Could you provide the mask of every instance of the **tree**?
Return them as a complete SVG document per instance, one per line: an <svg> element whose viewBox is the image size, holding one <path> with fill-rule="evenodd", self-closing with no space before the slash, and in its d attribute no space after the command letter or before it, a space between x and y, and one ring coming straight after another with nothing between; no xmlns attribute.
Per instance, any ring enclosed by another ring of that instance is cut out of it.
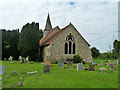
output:
<svg viewBox="0 0 120 90"><path fill-rule="evenodd" d="M73 57L74 63L81 63L81 62L83 59L78 55L74 55Z"/></svg>
<svg viewBox="0 0 120 90"><path fill-rule="evenodd" d="M21 55L25 57L30 56L31 60L36 61L37 59L39 47L39 40L41 39L43 35L42 30L39 30L39 23L32 22L31 24L27 23L27 24L23 26L21 32L18 45L18 50L20 51Z"/></svg>
<svg viewBox="0 0 120 90"><path fill-rule="evenodd" d="M116 40L113 42L113 49L114 47L113 52L113 57L116 58L120 57L120 41Z"/></svg>
<svg viewBox="0 0 120 90"><path fill-rule="evenodd" d="M92 47L91 50L93 58L97 58L100 54L100 53L98 49L94 47Z"/></svg>
<svg viewBox="0 0 120 90"><path fill-rule="evenodd" d="M17 47L19 36L19 29L11 30L0 29L2 30L2 59L7 58L10 56L14 56L13 57L15 60L19 58L18 57L20 54Z"/></svg>

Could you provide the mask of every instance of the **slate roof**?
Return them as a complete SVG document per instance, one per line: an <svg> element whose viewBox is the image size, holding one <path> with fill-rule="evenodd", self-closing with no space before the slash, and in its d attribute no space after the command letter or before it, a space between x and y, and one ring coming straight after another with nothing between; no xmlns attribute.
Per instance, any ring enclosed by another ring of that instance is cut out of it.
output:
<svg viewBox="0 0 120 90"><path fill-rule="evenodd" d="M47 35L40 40L39 45L42 46L48 45L56 38L65 30L67 30L65 29L71 25L72 25L79 34L88 45L89 47L90 45L82 36L72 24L70 22L70 24L60 30L61 29L57 26L48 32Z"/></svg>

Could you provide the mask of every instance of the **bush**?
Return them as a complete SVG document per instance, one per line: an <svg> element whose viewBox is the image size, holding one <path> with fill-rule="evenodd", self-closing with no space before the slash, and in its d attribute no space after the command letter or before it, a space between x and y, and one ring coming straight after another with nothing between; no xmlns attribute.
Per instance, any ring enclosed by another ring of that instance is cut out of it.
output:
<svg viewBox="0 0 120 90"><path fill-rule="evenodd" d="M73 60L74 63L81 63L83 59L78 55L74 55Z"/></svg>

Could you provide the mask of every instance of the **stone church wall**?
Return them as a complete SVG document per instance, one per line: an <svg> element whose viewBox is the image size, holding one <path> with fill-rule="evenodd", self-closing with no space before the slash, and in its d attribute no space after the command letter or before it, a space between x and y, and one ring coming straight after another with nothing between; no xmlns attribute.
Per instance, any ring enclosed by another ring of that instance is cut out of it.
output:
<svg viewBox="0 0 120 90"><path fill-rule="evenodd" d="M45 57L49 57L49 59L53 62L57 61L55 60L60 60L62 58L69 58L69 59L73 58L73 56L78 54L79 55L83 58L84 58L88 61L92 61L93 59L91 55L91 52L88 45L79 34L72 25L68 25L70 26L65 29L67 30L64 30L61 34L60 33L58 37L54 39L50 45L46 48L44 49L44 53L45 53L47 54L43 56ZM68 34L69 36L70 32L75 39L76 43L75 42L76 46L76 49L75 54L65 54L65 41Z"/></svg>

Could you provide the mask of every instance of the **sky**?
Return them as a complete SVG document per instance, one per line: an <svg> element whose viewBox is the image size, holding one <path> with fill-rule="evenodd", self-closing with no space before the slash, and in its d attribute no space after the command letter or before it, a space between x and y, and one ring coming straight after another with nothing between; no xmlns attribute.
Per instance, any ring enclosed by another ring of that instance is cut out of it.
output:
<svg viewBox="0 0 120 90"><path fill-rule="evenodd" d="M61 29L62 28L66 26L71 22L91 46L91 47L95 47L100 50L101 53L109 51L113 44L112 44L115 39L118 39L118 14L118 2L117 2L110 0L99 0L99 2L95 0L86 0L80 1L82 0L74 1L76 0L62 1L64 0L56 1L52 0L51 2L46 0L42 1L43 0L0 0L0 29L5 29L10 30L19 28L21 31L21 29L26 23L39 22L39 28L44 30L45 25L47 16L49 11L52 26L53 28L58 25ZM48 7L48 11L47 9Z"/></svg>

